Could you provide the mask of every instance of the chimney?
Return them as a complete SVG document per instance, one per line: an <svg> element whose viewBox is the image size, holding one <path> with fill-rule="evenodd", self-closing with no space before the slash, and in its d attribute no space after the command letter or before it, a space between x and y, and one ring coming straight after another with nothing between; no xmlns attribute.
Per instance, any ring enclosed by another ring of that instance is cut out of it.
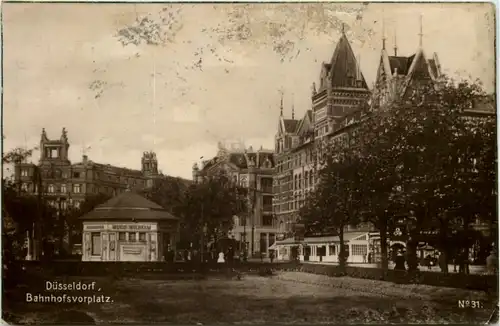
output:
<svg viewBox="0 0 500 326"><path fill-rule="evenodd" d="M82 157L82 161L85 165L88 161L88 156L87 155L83 155Z"/></svg>

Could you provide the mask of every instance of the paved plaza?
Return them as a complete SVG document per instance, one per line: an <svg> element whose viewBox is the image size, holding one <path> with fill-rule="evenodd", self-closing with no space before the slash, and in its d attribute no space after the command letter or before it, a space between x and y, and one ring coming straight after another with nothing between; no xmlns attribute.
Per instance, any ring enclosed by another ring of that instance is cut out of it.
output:
<svg viewBox="0 0 500 326"><path fill-rule="evenodd" d="M37 304L18 303L11 306L13 314L17 314L18 323L37 322L42 320L48 323L56 321L61 309L72 310L71 316L84 315L92 318L96 324L113 323L135 323L216 324L263 324L278 323L282 324L297 323L313 324L338 323L432 323L484 323L490 318L493 304L489 303L485 293L418 285L398 285L387 282L347 278L329 278L325 276L294 272L282 272L272 277L263 277L255 275L246 275L240 280L234 277L223 276L202 280L178 280L174 281L133 279L112 280L108 278L88 279L96 282L100 290L98 294L110 296L113 302L67 305L51 303ZM484 306L479 309L465 309L457 307L457 300L479 300Z"/></svg>

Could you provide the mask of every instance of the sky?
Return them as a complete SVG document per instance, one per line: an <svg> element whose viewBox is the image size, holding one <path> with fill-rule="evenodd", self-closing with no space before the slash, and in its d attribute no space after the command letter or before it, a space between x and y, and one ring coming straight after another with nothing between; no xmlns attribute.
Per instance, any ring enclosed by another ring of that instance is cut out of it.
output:
<svg viewBox="0 0 500 326"><path fill-rule="evenodd" d="M490 4L410 4L347 4L193 4L3 3L3 118L4 152L17 147L33 148L39 145L41 130L45 128L49 139L59 139L63 126L67 130L70 143L70 161L79 162L84 154L96 162L138 169L143 151L155 151L163 174L190 178L193 164L216 154L218 142L243 141L247 147L273 149L278 123L280 98L283 93L286 115L290 116L292 104L297 118L310 108L312 83L318 81L322 62L330 60L343 25L368 84L372 85L377 70L383 35L390 50L394 47L396 35L398 55L411 55L418 47L421 14L424 52L428 58L434 52L438 53L443 72L455 78L479 78L490 93L495 90L494 7ZM31 161L38 162L39 154L36 150Z"/></svg>

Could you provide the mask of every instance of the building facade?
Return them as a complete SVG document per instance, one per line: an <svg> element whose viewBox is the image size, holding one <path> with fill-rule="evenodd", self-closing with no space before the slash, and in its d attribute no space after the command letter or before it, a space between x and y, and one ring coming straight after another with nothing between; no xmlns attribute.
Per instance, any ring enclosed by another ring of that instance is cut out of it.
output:
<svg viewBox="0 0 500 326"><path fill-rule="evenodd" d="M294 107L291 118L285 118L283 114L283 100L281 104L278 131L275 138L276 164L274 179L274 210L277 217L281 239L285 238L293 233L295 223L300 219L298 211L316 184L319 160L325 151L328 143L344 135L350 126L346 123L347 119L355 114L363 104L368 102L371 94L346 35L343 32L329 62L321 65L319 86L313 83L311 99L311 109L307 109L302 119L295 119Z"/></svg>
<svg viewBox="0 0 500 326"><path fill-rule="evenodd" d="M63 209L72 206L78 208L88 195L102 193L112 196L122 193L128 188L133 189L141 189L152 187L155 180L162 177L158 170L158 161L155 152L144 152L141 162L142 170L136 170L93 162L84 154L81 162L73 163L68 158L70 144L66 131L63 127L60 139L49 139L44 128L42 132L40 142L40 158L38 164L20 162L15 165L15 173L14 177L23 192L33 194L41 191L44 197L50 204Z"/></svg>
<svg viewBox="0 0 500 326"><path fill-rule="evenodd" d="M230 235L241 244L242 249L246 248L247 256L260 256L261 253L267 256L269 247L276 241L277 225L273 212L273 175L275 164L274 151L263 149L255 150L251 147L247 148L239 147L226 148L223 144L219 142L219 150L216 156L209 160L204 161L200 167L196 163L193 167L193 182L203 182L204 178L217 174L222 170L230 176L234 182L247 189L249 206L248 213L241 216L235 216L234 227Z"/></svg>
<svg viewBox="0 0 500 326"><path fill-rule="evenodd" d="M384 37L374 89L370 92L354 54L343 32L329 63L322 63L319 86L312 85L312 108L299 120L294 119L293 108L291 119L284 118L282 106L279 122L278 131L275 139L276 155L276 169L274 179L275 200L274 207L281 229L277 245L278 257L284 259L293 258L294 252L298 259L311 260L325 259L329 261L336 261L338 254L338 237L325 235L319 239L307 236L303 239L293 239L294 224L300 219L298 212L309 192L314 189L320 157L337 141L348 141L350 133L365 117L365 109L388 105L393 101L408 99L418 87L430 83L436 85L443 77L440 62L437 54L433 53L430 58L425 55L422 44L422 34L416 52L409 56L400 56L396 45L394 45L394 56L387 51ZM369 252L372 261L376 261L380 254L380 235L369 224L363 224L355 227L346 227L346 244L349 249L349 261L354 262L366 261ZM483 102L474 104L464 115L468 118L479 118L495 114L494 100L485 98ZM405 246L407 238L404 225L388 231L389 246L396 245ZM474 228L481 229L480 223L474 223Z"/></svg>

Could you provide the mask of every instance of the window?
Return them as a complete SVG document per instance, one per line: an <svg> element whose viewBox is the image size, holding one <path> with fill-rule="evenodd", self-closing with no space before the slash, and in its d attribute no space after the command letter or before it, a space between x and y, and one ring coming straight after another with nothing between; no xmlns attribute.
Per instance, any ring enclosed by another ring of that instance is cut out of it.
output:
<svg viewBox="0 0 500 326"><path fill-rule="evenodd" d="M28 170L26 169L22 169L21 172L21 176L25 177L28 176Z"/></svg>
<svg viewBox="0 0 500 326"><path fill-rule="evenodd" d="M27 192L28 190L28 184L24 183L23 183L21 188L23 189L21 190Z"/></svg>
<svg viewBox="0 0 500 326"><path fill-rule="evenodd" d="M58 149L51 149L51 154L49 155L53 158L57 158L58 156Z"/></svg>
<svg viewBox="0 0 500 326"><path fill-rule="evenodd" d="M134 242L136 241L136 233L129 233L129 241Z"/></svg>
<svg viewBox="0 0 500 326"><path fill-rule="evenodd" d="M65 184L62 184L61 187L61 193L66 193L67 192L67 188Z"/></svg>
<svg viewBox="0 0 500 326"><path fill-rule="evenodd" d="M73 192L76 193L81 193L81 185L79 184L74 184L73 187Z"/></svg>
<svg viewBox="0 0 500 326"><path fill-rule="evenodd" d="M96 232L97 233L91 233L91 251L93 256L100 256L101 254L101 237L100 233Z"/></svg>
<svg viewBox="0 0 500 326"><path fill-rule="evenodd" d="M273 216L271 215L264 215L262 218L262 222L263 226L272 226L273 224Z"/></svg>
<svg viewBox="0 0 500 326"><path fill-rule="evenodd" d="M334 245L329 245L329 250L328 252L330 256L336 255L336 246Z"/></svg>
<svg viewBox="0 0 500 326"><path fill-rule="evenodd" d="M354 244L350 247L352 247L352 255L361 256L365 256L367 253L367 246L365 245L358 244Z"/></svg>
<svg viewBox="0 0 500 326"><path fill-rule="evenodd" d="M80 178L80 172L73 172L73 177L76 178Z"/></svg>
<svg viewBox="0 0 500 326"><path fill-rule="evenodd" d="M140 232L139 235L139 241L144 242L142 241L146 241L146 233L142 232Z"/></svg>
<svg viewBox="0 0 500 326"><path fill-rule="evenodd" d="M78 209L80 208L80 203L81 205L80 201L74 201L74 207Z"/></svg>
<svg viewBox="0 0 500 326"><path fill-rule="evenodd" d="M318 246L316 251L317 256L326 256L326 246Z"/></svg>
<svg viewBox="0 0 500 326"><path fill-rule="evenodd" d="M124 232L119 232L118 236L118 240L121 241L125 241L126 239L126 233Z"/></svg>
<svg viewBox="0 0 500 326"><path fill-rule="evenodd" d="M50 184L49 186L48 184L48 192L50 193L54 193L55 191L54 185Z"/></svg>

